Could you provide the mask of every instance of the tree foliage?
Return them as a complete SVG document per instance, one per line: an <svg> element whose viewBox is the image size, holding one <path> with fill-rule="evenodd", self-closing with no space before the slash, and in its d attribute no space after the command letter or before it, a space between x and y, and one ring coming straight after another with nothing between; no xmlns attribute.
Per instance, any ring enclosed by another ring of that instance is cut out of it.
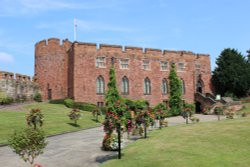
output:
<svg viewBox="0 0 250 167"><path fill-rule="evenodd" d="M170 114L175 116L176 115L180 115L182 108L183 103L182 100L182 90L181 81L178 77L176 71L176 67L174 63L171 65L171 69L169 77L170 89L170 96L169 100L170 110Z"/></svg>
<svg viewBox="0 0 250 167"><path fill-rule="evenodd" d="M47 144L45 140L45 134L42 130L38 129L35 130L31 128L28 128L21 131L17 131L10 137L9 142L9 147L11 147L17 155L18 154L25 162L29 162L31 165L34 163L34 159L39 155L43 153L43 149L45 148Z"/></svg>
<svg viewBox="0 0 250 167"><path fill-rule="evenodd" d="M26 119L28 127L29 126L33 126L34 129L37 129L37 125L39 125L41 127L43 124L44 120L44 116L41 111L41 110L37 108L38 109L31 109L31 111L27 114Z"/></svg>
<svg viewBox="0 0 250 167"><path fill-rule="evenodd" d="M124 114L127 109L125 104L122 98L121 98L117 89L116 82L115 70L112 66L109 73L109 77L108 90L105 96L105 99L107 110L104 123L103 122L104 128L104 130L106 134L103 141L103 149L106 150L113 150L113 151L117 149L117 147L112 147L117 145L116 135L113 135L113 131L115 130L119 131L123 120L124 120ZM112 140L110 139L113 138Z"/></svg>
<svg viewBox="0 0 250 167"><path fill-rule="evenodd" d="M238 97L241 97L246 95L250 88L250 69L248 60L239 52L235 49L232 49L228 48L223 50L218 58L217 57L216 64L217 66L213 72L212 81L213 85L215 89L216 93L220 94L223 96L226 94L232 94Z"/></svg>

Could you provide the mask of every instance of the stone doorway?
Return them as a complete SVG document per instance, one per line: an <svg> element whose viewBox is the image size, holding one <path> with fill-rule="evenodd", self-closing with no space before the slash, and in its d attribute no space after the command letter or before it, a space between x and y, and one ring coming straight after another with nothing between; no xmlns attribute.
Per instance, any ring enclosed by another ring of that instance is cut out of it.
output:
<svg viewBox="0 0 250 167"><path fill-rule="evenodd" d="M196 102L195 105L195 113L202 113L202 107L200 102Z"/></svg>
<svg viewBox="0 0 250 167"><path fill-rule="evenodd" d="M51 100L52 98L52 89L48 89L48 100Z"/></svg>

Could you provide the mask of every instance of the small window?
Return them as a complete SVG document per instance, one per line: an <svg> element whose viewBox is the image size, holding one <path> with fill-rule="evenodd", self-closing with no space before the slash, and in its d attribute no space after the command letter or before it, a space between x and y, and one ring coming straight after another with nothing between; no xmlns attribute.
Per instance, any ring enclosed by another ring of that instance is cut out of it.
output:
<svg viewBox="0 0 250 167"><path fill-rule="evenodd" d="M120 62L120 68L123 69L128 69L129 67L129 59L121 59Z"/></svg>
<svg viewBox="0 0 250 167"><path fill-rule="evenodd" d="M122 94L129 94L129 81L127 77L125 75L122 79Z"/></svg>
<svg viewBox="0 0 250 167"><path fill-rule="evenodd" d="M178 71L184 71L185 70L185 66L184 63L178 63Z"/></svg>
<svg viewBox="0 0 250 167"><path fill-rule="evenodd" d="M150 61L148 60L143 60L142 64L142 68L145 70L150 70Z"/></svg>
<svg viewBox="0 0 250 167"><path fill-rule="evenodd" d="M96 93L99 94L104 94L105 86L104 82L104 78L101 76L99 76L96 81Z"/></svg>
<svg viewBox="0 0 250 167"><path fill-rule="evenodd" d="M99 107L103 107L104 106L104 102L97 102L97 106Z"/></svg>
<svg viewBox="0 0 250 167"><path fill-rule="evenodd" d="M105 66L105 57L96 57L96 67L100 68L104 68Z"/></svg>
<svg viewBox="0 0 250 167"><path fill-rule="evenodd" d="M166 61L162 61L160 62L161 64L161 71L167 71L168 67L168 62Z"/></svg>
<svg viewBox="0 0 250 167"><path fill-rule="evenodd" d="M148 77L144 79L144 94L146 95L150 95L151 93L151 83L149 78Z"/></svg>
<svg viewBox="0 0 250 167"><path fill-rule="evenodd" d="M167 80L165 77L162 81L162 94L165 95L168 93L168 85Z"/></svg>
<svg viewBox="0 0 250 167"><path fill-rule="evenodd" d="M200 64L196 63L195 65L195 69L200 69L201 68Z"/></svg>

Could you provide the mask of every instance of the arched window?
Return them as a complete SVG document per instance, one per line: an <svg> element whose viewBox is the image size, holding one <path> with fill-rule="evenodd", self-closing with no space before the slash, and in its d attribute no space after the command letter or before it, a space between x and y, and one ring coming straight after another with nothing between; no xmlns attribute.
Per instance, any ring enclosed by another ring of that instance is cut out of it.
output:
<svg viewBox="0 0 250 167"><path fill-rule="evenodd" d="M168 92L168 85L167 80L165 77L162 81L162 94L166 95Z"/></svg>
<svg viewBox="0 0 250 167"><path fill-rule="evenodd" d="M149 78L148 77L144 79L144 94L147 95L151 94L151 83Z"/></svg>
<svg viewBox="0 0 250 167"><path fill-rule="evenodd" d="M122 79L122 94L129 94L129 81L127 77L125 75Z"/></svg>
<svg viewBox="0 0 250 167"><path fill-rule="evenodd" d="M99 94L104 94L105 89L104 78L101 76L99 76L96 81L96 93Z"/></svg>
<svg viewBox="0 0 250 167"><path fill-rule="evenodd" d="M183 96L185 93L185 83L183 79L181 79L181 92Z"/></svg>

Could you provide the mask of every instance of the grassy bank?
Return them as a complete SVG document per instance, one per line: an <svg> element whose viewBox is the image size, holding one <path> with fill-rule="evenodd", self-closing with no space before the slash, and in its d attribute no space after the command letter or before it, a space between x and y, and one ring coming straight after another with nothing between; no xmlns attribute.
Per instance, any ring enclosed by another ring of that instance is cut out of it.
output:
<svg viewBox="0 0 250 167"><path fill-rule="evenodd" d="M82 117L78 122L79 126L73 126L72 124L73 122L69 120L68 116L67 115L71 109L67 108L63 105L59 104L37 103L29 105L23 107L28 110L28 111L33 108L40 108L44 114L45 120L43 127L47 135L53 135L62 133L75 131L92 127L95 127L102 124L98 122L95 122L93 119L92 113L88 112L82 112ZM8 111L8 109L2 109L0 112L0 144L6 144L8 136L14 132L14 130L16 130L27 127L26 126L26 116L27 112Z"/></svg>
<svg viewBox="0 0 250 167"><path fill-rule="evenodd" d="M121 160L110 160L103 164L102 167L117 167L115 166L124 167L152 167L150 166L159 167L171 167L175 166L182 167L212 167L210 166L219 167L246 167L250 165L250 117L231 120L226 120L218 122L214 122L185 125L165 128L161 130L156 130L150 133L148 139L140 139L123 150L124 155Z"/></svg>

